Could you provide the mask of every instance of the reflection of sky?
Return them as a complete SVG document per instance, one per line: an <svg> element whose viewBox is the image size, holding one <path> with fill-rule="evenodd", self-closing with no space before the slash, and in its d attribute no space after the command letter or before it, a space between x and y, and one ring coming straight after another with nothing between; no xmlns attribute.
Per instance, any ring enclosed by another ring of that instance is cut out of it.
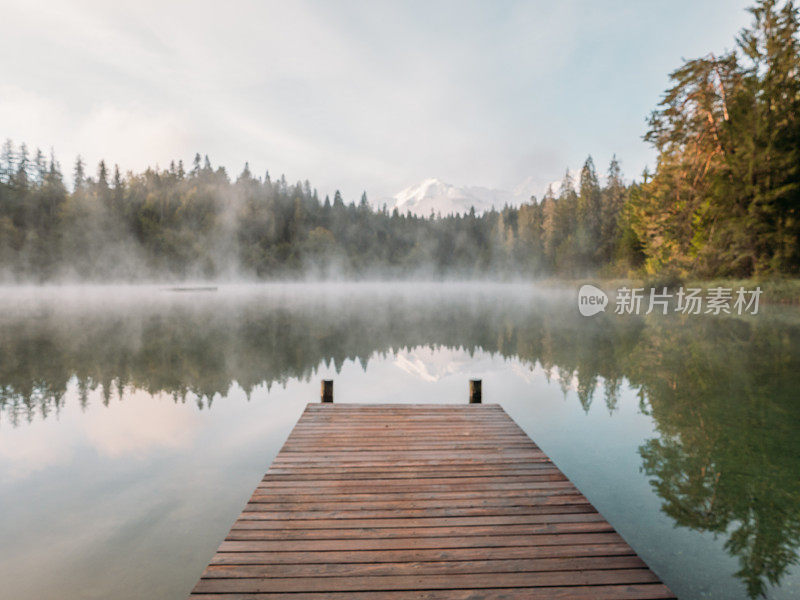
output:
<svg viewBox="0 0 800 600"><path fill-rule="evenodd" d="M0 429L0 503L5 509L0 525L0 598L177 598L185 596L278 449L302 410L302 401L295 401L289 390L273 389L269 395L256 393L248 404L244 393L235 388L210 411L198 411L195 405L174 404L169 397L134 392L103 407L100 393L91 393L86 411L82 414L75 389L71 387L59 420L50 418L14 429ZM307 397L316 386L296 383L293 392Z"/></svg>
<svg viewBox="0 0 800 600"><path fill-rule="evenodd" d="M200 411L191 401L175 404L170 396L127 390L122 400L113 395L108 407L103 406L101 391L90 392L85 412L80 407L76 385L71 385L61 415L16 428L0 427L0 582L0 598L183 598L191 588L308 402L318 400L320 378L334 377L336 402L467 402L467 379L483 378L485 402L498 402L553 459L674 590L712 590L721 597L732 598L743 593L731 576L736 564L722 549L722 540L676 527L660 513L660 504L640 470L639 445L654 434L651 419L640 413L636 393L623 385L618 410L610 416L599 390L587 415L583 412L572 385L565 391L554 377L549 382L542 368L483 352L419 347L369 359L366 372L360 362L347 361L339 373L321 365L311 381L290 380L285 386L259 387L249 397L234 384L226 398L215 398L211 409ZM791 580L782 588L785 599L791 596Z"/></svg>
<svg viewBox="0 0 800 600"><path fill-rule="evenodd" d="M113 396L108 407L98 408L102 401L102 388L89 393L89 409L84 413L75 399L78 393L74 381L67 392L68 402L56 419L39 420L27 427L4 429L0 441L0 480L14 480L49 467L60 467L71 463L80 449L90 449L103 458L125 458L131 460L144 460L154 452L187 448L192 444L201 420L196 411L188 411L166 394L151 395L141 390L126 391L123 402Z"/></svg>

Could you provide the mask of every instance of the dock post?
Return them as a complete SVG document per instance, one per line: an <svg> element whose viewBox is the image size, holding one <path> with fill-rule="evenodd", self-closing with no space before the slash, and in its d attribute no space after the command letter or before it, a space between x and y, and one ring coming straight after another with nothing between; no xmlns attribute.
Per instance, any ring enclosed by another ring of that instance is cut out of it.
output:
<svg viewBox="0 0 800 600"><path fill-rule="evenodd" d="M333 403L333 380L322 380L321 387L321 402L326 403Z"/></svg>
<svg viewBox="0 0 800 600"><path fill-rule="evenodd" d="M472 404L474 403L479 404L482 402L482 380L478 379L470 380L470 390L469 403Z"/></svg>

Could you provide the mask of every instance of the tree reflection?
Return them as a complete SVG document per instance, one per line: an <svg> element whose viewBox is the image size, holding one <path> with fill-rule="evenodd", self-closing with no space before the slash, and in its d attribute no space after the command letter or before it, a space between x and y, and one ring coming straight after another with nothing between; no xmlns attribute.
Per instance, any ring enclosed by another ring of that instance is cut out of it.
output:
<svg viewBox="0 0 800 600"><path fill-rule="evenodd" d="M737 576L743 580L751 597L765 596L768 584L777 584L790 565L796 564L800 542L800 405L796 400L800 382L797 326L780 323L762 327L753 322L709 319L683 323L679 327L652 324L635 357L628 375L643 391L660 435L640 447L644 467L658 495L664 499L663 510L680 525L727 536L725 548L740 561Z"/></svg>
<svg viewBox="0 0 800 600"><path fill-rule="evenodd" d="M168 393L178 402L196 401L201 408L209 407L215 396L225 396L234 382L249 393L258 385L286 384L290 379L310 380L322 363L340 369L348 359L366 366L371 357L420 346L482 350L542 367L552 380L575 391L582 408L588 411L601 395L607 410L614 412L624 383L639 392L642 409L652 416L658 434L640 447L644 470L663 503L663 511L679 525L724 536L726 550L740 561L738 574L752 597L763 596L797 560L800 543L800 402L800 319L790 311L746 319L704 316L635 318L606 315L583 319L565 299L513 295L502 297L461 294L389 294L357 298L341 296L213 298L207 301L185 299L142 306L69 311L50 306L0 316L0 422L14 426L59 412L73 377L83 404L92 390L101 389L105 404L128 388Z"/></svg>

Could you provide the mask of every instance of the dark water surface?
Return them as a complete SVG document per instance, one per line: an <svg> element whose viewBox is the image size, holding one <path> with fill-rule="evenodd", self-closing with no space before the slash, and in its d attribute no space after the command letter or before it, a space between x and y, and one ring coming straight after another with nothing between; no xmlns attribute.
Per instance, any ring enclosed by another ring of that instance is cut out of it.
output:
<svg viewBox="0 0 800 600"><path fill-rule="evenodd" d="M0 599L185 598L308 402L318 400L320 378L334 377L336 402L467 402L467 379L483 378L484 402L499 402L681 598L799 598L800 590L800 312L796 309L767 306L756 316L578 316L573 292L542 292L531 286L410 285L301 285L221 286L214 292L176 292L156 287L44 289L0 288Z"/></svg>

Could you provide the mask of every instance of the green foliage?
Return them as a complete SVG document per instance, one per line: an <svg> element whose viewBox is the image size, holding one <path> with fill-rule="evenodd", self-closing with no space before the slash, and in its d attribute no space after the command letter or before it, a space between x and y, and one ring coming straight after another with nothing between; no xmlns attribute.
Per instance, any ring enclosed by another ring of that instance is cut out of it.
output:
<svg viewBox="0 0 800 600"><path fill-rule="evenodd" d="M333 364L337 370L348 360L366 365L373 359L417 347L483 350L543 371L586 411L615 412L626 388L628 397L640 397L642 411L650 416L655 429L640 449L643 467L668 516L679 526L719 535L727 552L739 562L737 575L753 598L765 594L797 564L800 545L800 402L800 322L795 311L773 310L754 317L673 314L636 317L606 314L588 320L580 316L566 295L498 293L498 288L469 286L469 293L454 291L452 286L415 286L355 287L275 286L253 294L219 292L201 297L154 290L139 297L95 298L83 307L64 301L62 294L30 305L7 298L0 309L0 430L43 418L53 418L70 398L68 386L77 384L85 404L90 390L102 389L103 402L128 401L133 390L170 394L178 402L196 402L202 409L224 400L233 384L258 395L258 387L318 378L318 369ZM323 245L331 240L323 230L313 235Z"/></svg>
<svg viewBox="0 0 800 600"><path fill-rule="evenodd" d="M374 209L363 192L358 203L346 203L339 192L321 202L308 181L290 186L283 176L274 183L267 173L263 179L253 176L247 164L233 183L222 168L215 168L196 154L191 171L185 172L182 162L172 162L168 170L150 169L122 177L116 165L111 176L104 160L99 163L96 179L86 176L82 158L75 160L73 192L67 192L56 160L45 166L40 152L32 164L24 147L16 151L8 141L0 159L0 266L7 278L49 279L76 276L83 279L208 278L242 275L258 278L330 277L406 276L469 277L590 273L614 255L618 234L616 218L628 192L614 160L609 187L601 188L590 157L583 170L578 192L568 174L558 200L548 196L541 205L534 197L525 205L475 214L421 217Z"/></svg>
<svg viewBox="0 0 800 600"><path fill-rule="evenodd" d="M673 84L664 97L660 108L651 115L646 138L659 152L656 174L634 198L632 224L646 255L645 267L650 274L666 270L699 276L749 276L770 273L797 273L800 268L800 214L800 45L797 38L799 13L790 0L781 6L776 0L760 0L751 10L754 22L738 36L736 50L717 58L714 54L688 61L671 74Z"/></svg>
<svg viewBox="0 0 800 600"><path fill-rule="evenodd" d="M289 186L285 178L254 177L247 164L235 182L197 153L188 173L179 160L166 170L151 169L124 177L101 161L94 180L79 156L74 165L72 194L66 192L57 162L6 141L0 154L0 277L50 279L63 275L94 279L223 277L236 274L259 278L392 276L505 277L514 275L692 277L746 277L800 273L800 52L798 12L792 1L761 0L751 9L753 24L739 34L735 51L689 60L671 74L672 85L651 117L645 138L658 150L656 171L627 186L615 156L602 186L590 156L583 165L577 185L568 171L558 191L549 190L541 201L477 214L421 217L371 207L364 192L357 203L346 203L339 192L322 203L308 181Z"/></svg>

